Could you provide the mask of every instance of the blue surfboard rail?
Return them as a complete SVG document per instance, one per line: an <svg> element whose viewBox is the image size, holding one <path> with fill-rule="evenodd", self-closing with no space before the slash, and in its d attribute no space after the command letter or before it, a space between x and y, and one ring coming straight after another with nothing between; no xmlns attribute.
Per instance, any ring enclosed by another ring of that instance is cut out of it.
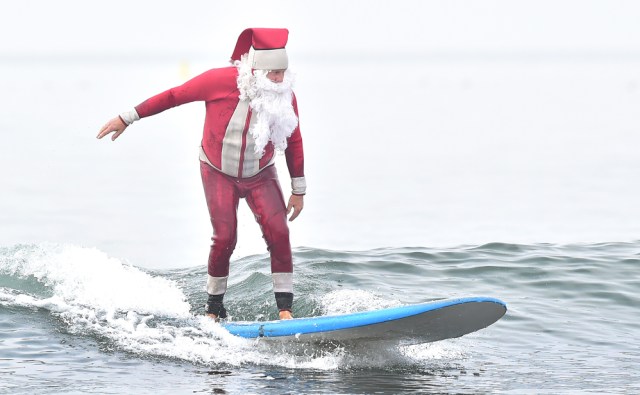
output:
<svg viewBox="0 0 640 395"><path fill-rule="evenodd" d="M245 338L265 338L294 336L351 329L403 319L433 311L463 304L484 303L493 303L502 306L506 312L506 304L499 299L487 297L467 297L469 298L448 299L418 304L339 315L335 315L301 318L287 320L256 322L225 322L221 325L233 335Z"/></svg>

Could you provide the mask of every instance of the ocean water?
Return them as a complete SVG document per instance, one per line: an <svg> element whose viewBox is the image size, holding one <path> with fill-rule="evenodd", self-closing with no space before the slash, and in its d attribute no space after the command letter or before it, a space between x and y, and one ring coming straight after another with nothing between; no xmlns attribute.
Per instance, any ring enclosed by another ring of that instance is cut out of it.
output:
<svg viewBox="0 0 640 395"><path fill-rule="evenodd" d="M308 248L296 248L295 313L307 316L356 311L470 295L490 295L508 302L508 314L490 327L461 338L417 346L367 349L310 345L301 350L236 338L202 316L204 267L165 270L139 269L94 248L55 244L16 245L0 249L0 391L7 393L420 393L634 393L640 390L640 325L638 321L640 242L561 245L489 244L448 249L412 248L385 248L363 251L337 251ZM234 319L243 320L276 318L266 254L243 257L233 263L227 305Z"/></svg>
<svg viewBox="0 0 640 395"><path fill-rule="evenodd" d="M296 316L355 311L465 296L490 296L504 300L510 310L493 326L458 339L398 349L346 349L322 346L293 351L231 337L202 315L210 227L199 179L197 155L204 106L187 105L136 123L116 142L94 140L105 120L158 92L221 63L202 55L120 56L1 57L0 68L0 133L0 393L544 393L638 393L640 351L638 315L640 232L640 160L636 147L640 146L640 59L622 54L446 54L405 57L317 58L302 55L295 63L309 190L302 215L291 226L295 265ZM275 316L264 243L246 205L240 205L238 246L234 255L227 305L235 319L269 319ZM286 169L280 157L278 163L283 189L289 189Z"/></svg>

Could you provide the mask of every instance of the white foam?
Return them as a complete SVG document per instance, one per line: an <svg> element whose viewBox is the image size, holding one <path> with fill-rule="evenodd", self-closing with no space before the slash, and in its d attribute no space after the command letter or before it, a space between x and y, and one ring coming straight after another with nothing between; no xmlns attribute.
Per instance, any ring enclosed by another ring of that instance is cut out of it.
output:
<svg viewBox="0 0 640 395"><path fill-rule="evenodd" d="M43 298L16 290L0 289L0 304L36 308L45 308L61 318L70 333L94 335L108 338L116 347L136 353L184 359L192 362L238 364L263 361L265 357L256 352L247 352L246 348L251 346L251 342L232 336L213 321L204 317L194 317L184 294L175 282L158 276L153 276L95 249L49 243L32 246L20 246L0 257L0 273L25 278L33 276L53 292L51 297ZM152 323L157 316L164 319Z"/></svg>
<svg viewBox="0 0 640 395"><path fill-rule="evenodd" d="M47 244L16 249L12 255L3 257L1 271L25 277L32 276L45 285L52 287L55 295L65 301L77 305L90 306L97 310L131 310L153 314L176 316L189 316L189 306L184 295L175 283L164 278L150 275L117 259L113 258L94 248L86 248L70 245Z"/></svg>
<svg viewBox="0 0 640 395"><path fill-rule="evenodd" d="M407 346L399 348L400 354L417 362L426 361L443 360L460 359L464 357L465 355L464 349L459 345L459 339L456 343L450 340L445 340L439 342Z"/></svg>

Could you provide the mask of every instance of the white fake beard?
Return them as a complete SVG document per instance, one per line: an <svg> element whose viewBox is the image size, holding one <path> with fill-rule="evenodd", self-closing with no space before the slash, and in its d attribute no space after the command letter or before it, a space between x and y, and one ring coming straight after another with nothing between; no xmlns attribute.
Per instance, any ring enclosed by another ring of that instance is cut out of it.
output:
<svg viewBox="0 0 640 395"><path fill-rule="evenodd" d="M266 70L251 70L244 55L241 61L237 61L233 64L238 68L239 72L237 83L240 93L240 100L249 100L250 107L256 115L256 119L249 131L255 142L255 153L261 158L264 154L266 145L271 142L277 152L283 152L287 147L287 140L292 134L298 125L298 119L292 106L293 93L292 89L294 77L290 70L285 71L283 82L275 83L268 79Z"/></svg>

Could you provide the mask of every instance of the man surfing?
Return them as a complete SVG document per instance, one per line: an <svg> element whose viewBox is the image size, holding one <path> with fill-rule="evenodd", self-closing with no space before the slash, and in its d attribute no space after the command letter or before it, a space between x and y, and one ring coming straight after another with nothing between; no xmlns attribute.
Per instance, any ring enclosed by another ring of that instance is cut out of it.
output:
<svg viewBox="0 0 640 395"><path fill-rule="evenodd" d="M293 221L301 213L306 188L303 147L298 120L297 102L292 89L293 76L288 67L288 58L285 47L288 39L288 29L250 28L241 33L231 58L232 66L209 70L179 86L156 95L107 122L98 133L98 140L112 133L112 140L117 139L133 122L183 104L204 100L206 109L202 142L200 149L200 168L207 205L213 229L212 244L208 260L208 269L206 314L214 319L227 318L227 313L222 302L227 289L230 258L235 247L237 238L237 210L240 197L245 199L260 226L270 254L273 288L280 319L291 319L293 299L293 265L287 217L293 211L288 221ZM284 152L292 185L292 193L286 206L274 164L276 152Z"/></svg>

